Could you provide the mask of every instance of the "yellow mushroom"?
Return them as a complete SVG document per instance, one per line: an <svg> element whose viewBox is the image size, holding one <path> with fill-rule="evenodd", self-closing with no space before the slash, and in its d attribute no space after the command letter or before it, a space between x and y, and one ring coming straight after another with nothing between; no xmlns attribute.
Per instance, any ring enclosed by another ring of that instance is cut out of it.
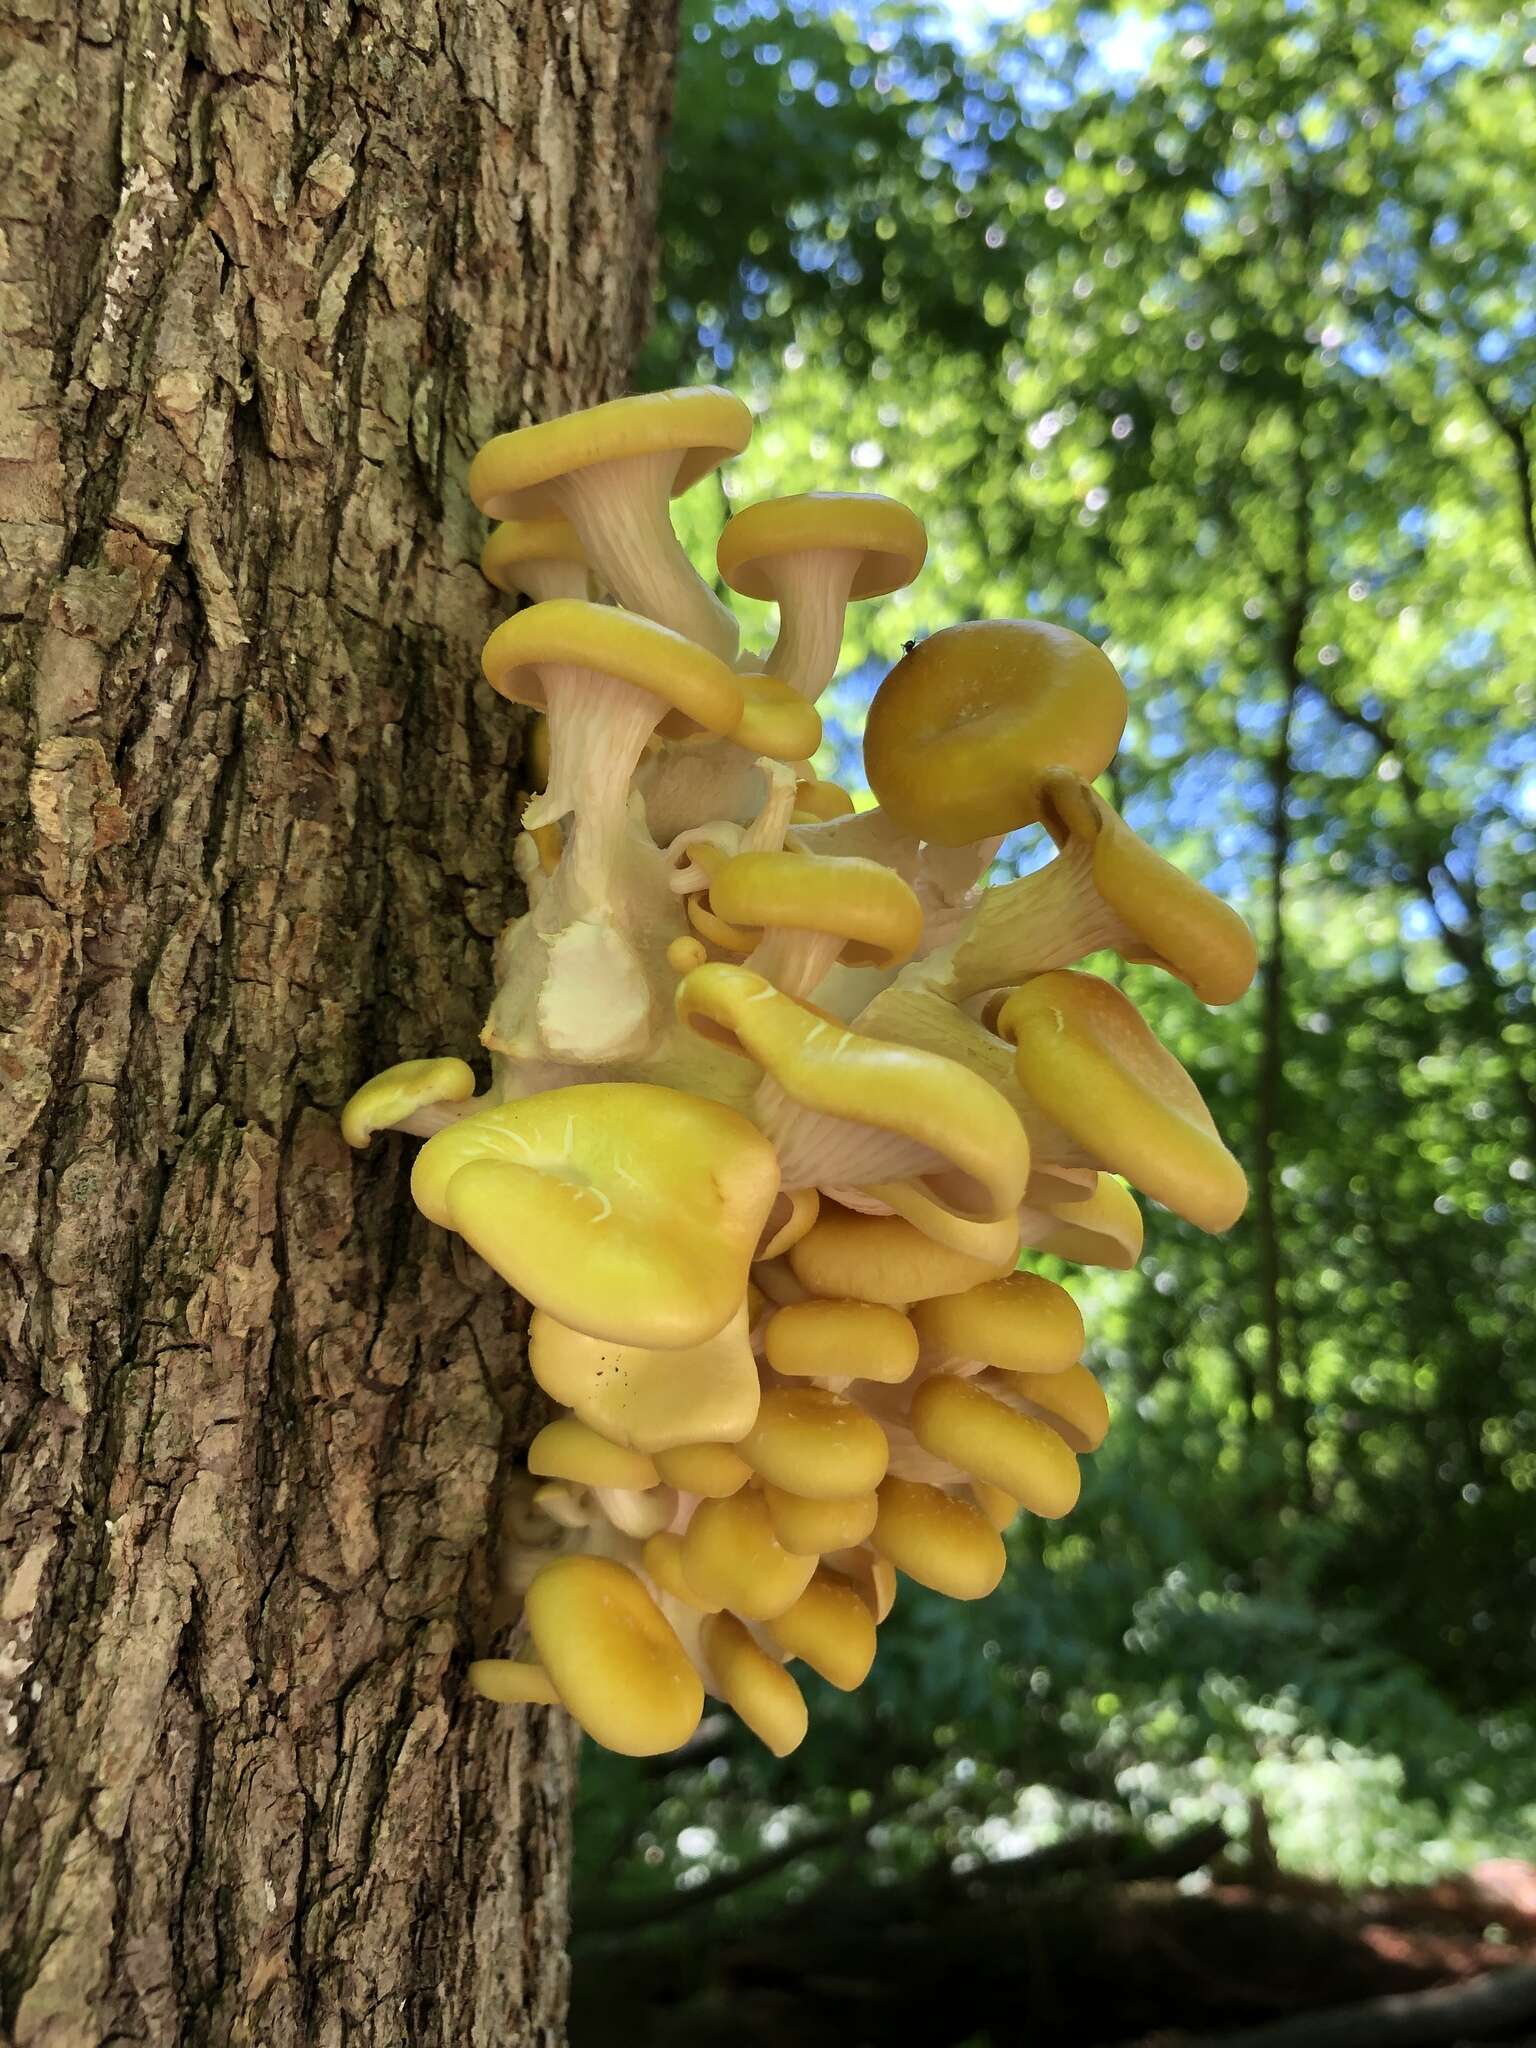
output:
<svg viewBox="0 0 1536 2048"><path fill-rule="evenodd" d="M866 1602L847 1580L828 1571L818 1571L799 1599L785 1613L764 1625L765 1632L784 1656L804 1662L835 1687L844 1691L855 1691L867 1677L876 1653L876 1622Z"/></svg>
<svg viewBox="0 0 1536 2048"><path fill-rule="evenodd" d="M546 1393L613 1442L647 1454L707 1442L735 1443L750 1429L758 1413L759 1377L750 1342L745 1301L720 1331L696 1346L658 1349L594 1338L572 1329L542 1309L535 1312L530 1325L528 1355L534 1377Z"/></svg>
<svg viewBox="0 0 1536 2048"><path fill-rule="evenodd" d="M910 957L922 936L923 912L910 887L895 873L873 861L854 858L816 858L790 851L747 851L721 863L710 884L709 909L735 928L750 929L762 934L746 965L792 997L809 996L835 963L892 968Z"/></svg>
<svg viewBox="0 0 1536 2048"><path fill-rule="evenodd" d="M424 1138L458 1120L474 1096L475 1078L472 1070L463 1060L447 1057L403 1062L384 1070L357 1089L341 1111L340 1126L345 1141L354 1148L366 1147L375 1133L389 1128Z"/></svg>
<svg viewBox="0 0 1536 2048"><path fill-rule="evenodd" d="M1143 1220L1135 1200L1123 1183L1104 1173L1098 1173L1093 1190L1085 1199L1067 1204L1043 1203L1020 1212L1024 1246L1082 1265L1128 1270L1135 1266L1143 1245Z"/></svg>
<svg viewBox="0 0 1536 2048"><path fill-rule="evenodd" d="M778 1190L778 1169L771 1145L742 1115L708 1099L642 1083L597 1083L543 1093L474 1113L428 1141L417 1156L412 1177L413 1198L429 1220L452 1227L515 1288L570 1328L596 1338L665 1349L701 1344L724 1327L745 1298L750 1260Z"/></svg>
<svg viewBox="0 0 1536 2048"><path fill-rule="evenodd" d="M695 1732L703 1710L703 1688L699 1676L671 1625L635 1573L610 1558L570 1555L550 1562L535 1578L526 1595L526 1619L542 1665L564 1705L587 1733L606 1748L625 1755L654 1755L678 1747Z"/></svg>
<svg viewBox="0 0 1536 2048"><path fill-rule="evenodd" d="M574 528L563 518L507 519L496 525L481 550L481 573L498 589L536 601L564 598L588 599L592 594L586 559Z"/></svg>
<svg viewBox="0 0 1536 2048"><path fill-rule="evenodd" d="M804 1699L789 1672L761 1649L735 1615L722 1613L710 1616L701 1629L701 1646L710 1670L711 1687L777 1757L787 1755L803 1741L809 1723Z"/></svg>
<svg viewBox="0 0 1536 2048"><path fill-rule="evenodd" d="M1008 997L999 1014L999 1031L1015 1043L1018 1081L1103 1167L1124 1175L1152 1197L1204 1230L1220 1232L1234 1224L1246 1205L1248 1183L1240 1165L1226 1149L1198 1089L1178 1061L1162 1047L1128 999L1108 982L1082 972L1058 971L1036 977Z"/></svg>
<svg viewBox="0 0 1536 2048"><path fill-rule="evenodd" d="M1069 1512L1078 1498L1080 1482L1075 1455L1056 1431L1033 1416L1023 1414L969 1379L938 1374L919 1385L911 1404L911 1427L922 1448L971 1476L1003 1489L1034 1514L1054 1519Z"/></svg>
<svg viewBox="0 0 1536 2048"><path fill-rule="evenodd" d="M946 847L1007 833L1041 817L1041 780L1052 767L1064 766L1090 778L1108 766L1123 731L1127 707L1123 684L1108 657L1075 632L1042 622L1003 620L953 626L916 643L879 686L869 710L864 742L865 773L883 811L905 830Z"/></svg>
<svg viewBox="0 0 1536 2048"><path fill-rule="evenodd" d="M997 1390L1006 1401L1026 1415L1038 1418L1059 1434L1074 1452L1089 1453L1101 1447L1109 1429L1110 1413L1102 1388L1087 1367L1076 1363L1063 1372L1014 1374Z"/></svg>
<svg viewBox="0 0 1536 2048"><path fill-rule="evenodd" d="M740 966L711 962L679 982L675 1001L679 1018L708 1040L753 1058L766 1077L754 1104L755 1115L775 1142L785 1186L918 1178L930 1196L956 1213L983 1222L1016 1211L1029 1177L1029 1146L1016 1115L995 1089L954 1061L854 1033Z"/></svg>
<svg viewBox="0 0 1536 2048"><path fill-rule="evenodd" d="M911 583L923 565L927 543L922 524L907 507L877 494L816 492L756 503L733 515L720 535L716 558L723 581L745 596L778 603L780 632L766 665L769 674L791 683L806 700L814 702L836 671L848 602L886 595Z"/></svg>
<svg viewBox="0 0 1536 2048"><path fill-rule="evenodd" d="M1012 1268L1017 1254L1017 1237L997 1256L985 1260L942 1245L896 1216L864 1216L824 1202L816 1227L787 1254L791 1270L808 1293L833 1301L852 1299L895 1307L963 1291Z"/></svg>
<svg viewBox="0 0 1536 2048"><path fill-rule="evenodd" d="M496 519L562 516L575 528L588 562L621 606L659 621L730 662L738 644L734 620L694 571L671 526L668 502L743 449L752 435L752 415L740 400L720 389L705 387L618 399L568 416L498 435L478 451L468 475L470 494L478 509Z"/></svg>
<svg viewBox="0 0 1536 2048"><path fill-rule="evenodd" d="M813 1299L778 1307L763 1330L764 1355L774 1371L789 1378L864 1379L896 1384L909 1378L918 1361L918 1336L912 1321L895 1307L867 1300Z"/></svg>
<svg viewBox="0 0 1536 2048"><path fill-rule="evenodd" d="M874 1491L845 1498L810 1498L765 1482L762 1488L773 1530L784 1549L798 1555L818 1556L858 1546L867 1540L874 1527L878 1502Z"/></svg>
<svg viewBox="0 0 1536 2048"><path fill-rule="evenodd" d="M1066 1371L1081 1355L1085 1334L1081 1313L1066 1290L1039 1276L1016 1272L958 1293L914 1304L910 1312L914 1332L932 1363L977 1362L1017 1373L1048 1374Z"/></svg>
<svg viewBox="0 0 1536 2048"><path fill-rule="evenodd" d="M884 1431L856 1403L832 1391L807 1384L770 1387L762 1395L756 1421L737 1446L741 1456L761 1478L786 1491L811 1500L842 1500L871 1492L884 1476L889 1455Z"/></svg>
<svg viewBox="0 0 1536 2048"><path fill-rule="evenodd" d="M529 1448L526 1461L529 1472L539 1477L574 1482L583 1486L637 1490L653 1489L659 1482L659 1474L650 1457L617 1444L573 1416L558 1417L538 1432Z"/></svg>
<svg viewBox="0 0 1536 2048"><path fill-rule="evenodd" d="M474 1660L468 1667L467 1680L471 1690L484 1699L502 1704L530 1704L557 1706L561 1704L560 1696L547 1672L538 1664L498 1658Z"/></svg>
<svg viewBox="0 0 1536 2048"><path fill-rule="evenodd" d="M654 1461L662 1481L676 1489L708 1498L726 1498L742 1489L753 1477L751 1468L734 1448L724 1443L691 1442L655 1452Z"/></svg>
<svg viewBox="0 0 1536 2048"><path fill-rule="evenodd" d="M879 1516L870 1542L878 1553L907 1576L956 1600L979 1600L995 1589L1006 1567L1006 1553L1000 1537L981 1509L930 1484L891 1476L882 1485L879 1496Z"/></svg>
<svg viewBox="0 0 1536 2048"><path fill-rule="evenodd" d="M815 1558L788 1552L776 1537L762 1493L746 1489L723 1499L704 1499L695 1507L684 1536L681 1555L685 1576L705 1603L733 1610L750 1620L767 1620L785 1611L801 1595L815 1568Z"/></svg>

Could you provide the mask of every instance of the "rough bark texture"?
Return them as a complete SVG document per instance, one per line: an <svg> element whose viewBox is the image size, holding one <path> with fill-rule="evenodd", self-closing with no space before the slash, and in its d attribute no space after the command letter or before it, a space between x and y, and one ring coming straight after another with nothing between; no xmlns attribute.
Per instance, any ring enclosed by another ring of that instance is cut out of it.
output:
<svg viewBox="0 0 1536 2048"><path fill-rule="evenodd" d="M564 2002L564 1811L572 1747L562 1718L484 1709L461 1694L464 1654L491 1632L487 1526L527 1426L518 1304L409 1209L405 1143L350 1156L335 1111L360 1078L398 1057L475 1048L493 935L509 912L518 716L478 680L477 649L495 613L462 480L472 448L493 429L612 393L639 332L675 24L669 0L386 0L366 14L322 0L14 0L0 266L0 587L8 646L0 693L0 1690L0 2039L30 2048L104 2043L504 2044L558 2039Z"/></svg>

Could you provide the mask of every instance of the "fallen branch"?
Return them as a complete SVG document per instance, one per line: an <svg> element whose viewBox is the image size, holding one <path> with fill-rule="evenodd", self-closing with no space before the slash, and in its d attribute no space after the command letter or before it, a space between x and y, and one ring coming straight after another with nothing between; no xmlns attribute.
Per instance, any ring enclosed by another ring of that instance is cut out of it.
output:
<svg viewBox="0 0 1536 2048"><path fill-rule="evenodd" d="M1450 2048L1450 2044L1481 2038L1536 2017L1536 1968L1510 1967L1459 1983L1418 1992L1394 1994L1322 2012L1307 2013L1233 2033L1190 2037L1189 2048Z"/></svg>

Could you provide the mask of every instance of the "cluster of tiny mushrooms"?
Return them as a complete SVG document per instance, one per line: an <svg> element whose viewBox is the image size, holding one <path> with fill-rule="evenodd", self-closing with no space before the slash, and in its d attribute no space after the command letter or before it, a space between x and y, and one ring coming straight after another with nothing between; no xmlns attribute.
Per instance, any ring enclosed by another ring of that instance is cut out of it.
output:
<svg viewBox="0 0 1536 2048"><path fill-rule="evenodd" d="M1255 973L1251 936L1234 911L1156 854L1093 788L1121 741L1127 697L1107 655L1071 630L1028 619L959 624L912 643L874 695L863 746L871 809L813 770L848 606L910 585L927 552L918 517L882 495L814 492L747 506L724 525L716 559L726 586L777 606L778 636L766 657L740 650L736 619L695 571L672 528L668 502L748 444L752 413L724 389L630 397L495 437L475 457L469 490L494 525L481 564L496 588L531 601L490 633L482 668L496 692L543 714L514 860L530 905L497 941L486 1092L460 1058L410 1060L369 1081L346 1104L341 1127L355 1147L386 1128L424 1138L411 1175L413 1200L531 1302L530 1368L559 1412L534 1440L502 1534L530 1654L472 1663L470 1686L489 1700L565 1706L593 1739L622 1754L661 1754L687 1741L712 1693L778 1755L794 1749L808 1726L794 1661L849 1691L867 1676L900 1573L961 1601L987 1596L1005 1572L1003 1533L1017 1515L1065 1516L1109 1419L1072 1296L1020 1263L1021 1250L1114 1269L1135 1264L1143 1222L1125 1181L1201 1228L1223 1231L1243 1210L1247 1184L1192 1081L1116 985L1075 965L1102 951L1176 975L1209 1005L1235 1001ZM1055 857L1024 878L984 887L1001 836L1035 823L1051 835Z"/></svg>

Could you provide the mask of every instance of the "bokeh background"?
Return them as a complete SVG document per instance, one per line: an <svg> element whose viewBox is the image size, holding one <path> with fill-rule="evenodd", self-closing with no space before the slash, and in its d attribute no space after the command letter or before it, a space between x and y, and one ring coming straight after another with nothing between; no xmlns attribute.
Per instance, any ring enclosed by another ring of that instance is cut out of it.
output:
<svg viewBox="0 0 1536 2048"><path fill-rule="evenodd" d="M847 1698L806 1674L813 1733L782 1763L723 1715L679 1758L639 1765L588 1749L577 1823L576 2041L965 2042L1117 2040L1192 2020L1182 1976L1263 1973L1179 1920L1180 1956L1126 2009L1112 1916L1151 1906L1160 1869L1180 1913L1236 1890L1352 1902L1392 1885L1445 1901L1476 1864L1532 1855L1536 1820L1536 1021L1530 999L1536 883L1536 18L1484 7L1363 0L1227 0L1166 10L978 5L797 8L686 6L655 329L637 383L729 382L760 414L751 450L680 509L702 564L729 505L809 487L879 489L911 502L929 527L930 563L912 592L853 612L825 768L860 787L858 733L871 691L909 636L977 615L1044 615L1105 643L1130 686L1132 722L1106 790L1146 838L1240 904L1260 935L1261 983L1234 1009L1207 1014L1169 978L1130 968L1122 980L1197 1080L1254 1185L1244 1223L1214 1240L1153 1209L1136 1274L1070 1276L1117 1420L1069 1522L1019 1526L1004 1587L974 1610L904 1586L869 1685ZM1473 1913L1483 1950L1519 1940L1519 1912ZM1085 1843L1141 1883L1059 1882L1086 1867ZM1252 2018L1231 1984L1194 2018ZM748 642L764 642L772 614L741 604ZM1047 851L1025 834L1004 858L1029 867ZM950 1995L994 1972L994 2000Z"/></svg>

